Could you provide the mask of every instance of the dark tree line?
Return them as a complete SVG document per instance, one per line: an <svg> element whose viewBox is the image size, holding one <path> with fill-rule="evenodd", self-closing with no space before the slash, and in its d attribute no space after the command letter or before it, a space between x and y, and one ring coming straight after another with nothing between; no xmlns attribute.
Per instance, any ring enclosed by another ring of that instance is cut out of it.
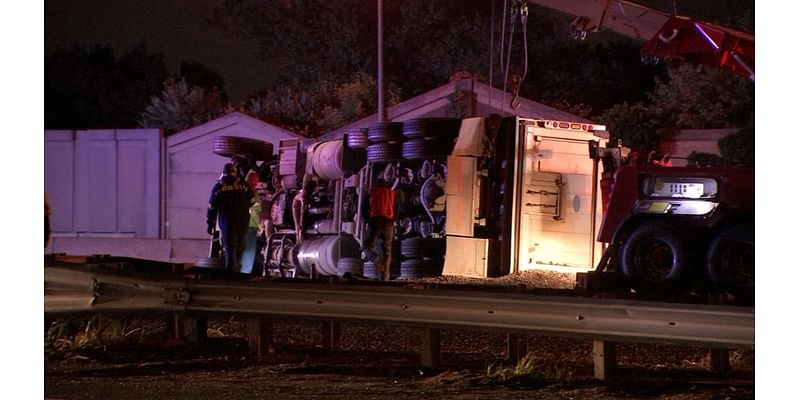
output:
<svg viewBox="0 0 800 400"><path fill-rule="evenodd" d="M44 98L45 128L52 129L121 128L136 127L139 114L144 108L152 95L160 90L168 72L162 55L148 52L146 46L142 44L127 53L117 57L108 45L98 45L90 48L74 47L69 49L56 51L45 58Z"/></svg>
<svg viewBox="0 0 800 400"><path fill-rule="evenodd" d="M164 88L164 84L171 79L184 79L189 83L214 93L224 102L227 97L224 92L224 79L220 74L197 62L182 62L177 76L172 76L169 72L162 54L149 52L146 45L142 43L125 53L117 56L109 45L101 44L89 47L74 46L68 49L57 50L45 57L44 95L45 115L45 129L134 128L140 126L141 116L145 109Z"/></svg>
<svg viewBox="0 0 800 400"><path fill-rule="evenodd" d="M229 104L221 75L196 62L184 62L178 75L168 74L163 55L150 53L143 44L117 58L110 47L74 48L55 52L45 58L45 128L162 127L168 134L235 109L311 137L375 112L376 4L357 0L226 0L207 21L212 28L236 33L260 43L253 51L271 63L278 76L274 87L253 88L253 95L241 104ZM678 69L642 64L639 51L641 44L609 33L594 34L584 41L573 40L569 32L570 17L531 5L524 33L517 21L512 47L508 47L512 19L506 19L506 32L502 28L504 0L413 0L384 2L384 65L390 102L407 99L444 84L455 74L469 75L503 89L504 67L508 60L509 72L523 77L518 94L608 124L617 135L636 147L650 147L664 129L741 126L751 120L755 85L716 71L693 67ZM728 10L725 22L735 19L747 23L753 12ZM705 2L694 2L697 12L703 12Z"/></svg>

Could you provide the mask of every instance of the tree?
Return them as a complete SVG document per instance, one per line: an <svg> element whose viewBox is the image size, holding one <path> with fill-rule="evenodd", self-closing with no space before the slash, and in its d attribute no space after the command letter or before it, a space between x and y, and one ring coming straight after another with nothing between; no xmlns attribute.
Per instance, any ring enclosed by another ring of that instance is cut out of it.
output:
<svg viewBox="0 0 800 400"><path fill-rule="evenodd" d="M543 41L532 55L529 62L530 70L524 83L523 93L531 98L558 108L564 104L574 105L584 104L590 107L593 114L601 114L614 105L626 102L633 103L647 100L647 94L655 88L655 77L666 75L664 66L645 65L641 61L640 44L627 39L613 42L596 42L576 41L565 37L561 40ZM564 37L568 31L568 25L561 21L555 19L553 29Z"/></svg>
<svg viewBox="0 0 800 400"><path fill-rule="evenodd" d="M250 99L245 106L245 111L255 117L305 136L314 137L358 119L371 115L377 111L376 81L373 77L363 74L358 74L349 81L341 84L327 82L315 84L314 90L304 87L297 82L271 90ZM386 98L387 104L392 105L399 102L399 92L396 87L390 86Z"/></svg>
<svg viewBox="0 0 800 400"><path fill-rule="evenodd" d="M752 82L725 71L693 65L682 65L669 70L668 80L657 79L654 91L648 96L650 101L644 101L631 105L624 103L613 107L599 117L609 128L614 136L623 139L623 143L642 152L656 150L661 134L668 130L681 129L728 128L746 126L754 126L754 86ZM746 163L752 160L746 158L754 154L754 128L720 140L720 148L723 152L722 162Z"/></svg>
<svg viewBox="0 0 800 400"><path fill-rule="evenodd" d="M166 135L181 131L223 115L231 109L227 103L222 100L222 96L218 90L208 90L196 85L191 85L184 79L177 80L170 78L165 83L161 95L152 97L151 102L140 116L139 126L145 128L158 128L163 129Z"/></svg>
<svg viewBox="0 0 800 400"><path fill-rule="evenodd" d="M377 83L374 77L364 74L357 74L351 81L333 87L331 96L327 96L322 105L321 118L319 122L320 127L327 130L335 129L348 123L371 115L377 111ZM390 85L385 96L386 105L390 106L400 102L400 93L397 87Z"/></svg>
<svg viewBox="0 0 800 400"><path fill-rule="evenodd" d="M75 46L67 50L57 50L45 58L44 96L45 102L45 129L126 128L136 127L137 117L145 107L150 96L159 92L168 73L162 54L149 53L146 46L143 42L117 59L109 45L98 45L88 48Z"/></svg>
<svg viewBox="0 0 800 400"><path fill-rule="evenodd" d="M657 79L656 86L650 97L654 107L671 116L670 127L679 129L690 128L727 128L744 126L753 117L755 100L755 86L753 82L721 69L697 65L683 64L676 68L670 68L668 80Z"/></svg>
<svg viewBox="0 0 800 400"><path fill-rule="evenodd" d="M244 111L254 117L304 136L310 136L312 130L316 130L317 120L317 100L313 92L301 88L299 83L292 85L284 85L264 92L248 100L244 107Z"/></svg>
<svg viewBox="0 0 800 400"><path fill-rule="evenodd" d="M224 88L225 87L225 83L224 79L220 73L196 61L191 62L181 62L179 76L185 78L188 84L198 86L211 91L215 90L219 91L221 97L225 100L228 98Z"/></svg>
<svg viewBox="0 0 800 400"><path fill-rule="evenodd" d="M753 118L746 125L736 133L724 137L719 140L718 145L721 157L723 163L731 165L738 165L755 166L755 123Z"/></svg>
<svg viewBox="0 0 800 400"><path fill-rule="evenodd" d="M632 104L624 103L609 108L600 120L604 122L611 133L610 143L616 143L620 138L624 145L642 154L646 154L650 151L656 149L660 138L666 128L665 117L656 110L641 103Z"/></svg>
<svg viewBox="0 0 800 400"><path fill-rule="evenodd" d="M244 35L261 43L260 54L273 64L283 85L296 81L312 84L324 82L343 84L355 74L376 75L376 6L359 0L342 0L335 2L320 0L229 0L216 10L212 23L217 27ZM491 79L493 85L502 88L504 78L499 51L502 41L508 50L509 23L506 27L506 38L501 38L503 7L512 3L499 0L428 0L418 1L384 2L384 40L385 80L396 85L407 99L446 83L451 75L459 71L469 71L472 75L490 77L490 61L494 66ZM619 102L643 100L654 84L653 76L664 67L643 66L640 61L639 44L628 40L608 43L608 34L579 43L569 37L570 18L541 7L531 6L524 41L518 24L514 35L511 52L511 70L522 76L525 57L524 47L527 42L528 70L520 91L521 96L551 104L581 105L581 110L590 107L598 113Z"/></svg>
<svg viewBox="0 0 800 400"><path fill-rule="evenodd" d="M273 64L280 80L286 84L296 80L303 82L328 81L347 78L355 72L374 70L375 36L375 7L368 7L363 1L355 0L326 1L318 0L229 0L216 10L211 19L212 24L221 29L257 39L261 45L259 54Z"/></svg>

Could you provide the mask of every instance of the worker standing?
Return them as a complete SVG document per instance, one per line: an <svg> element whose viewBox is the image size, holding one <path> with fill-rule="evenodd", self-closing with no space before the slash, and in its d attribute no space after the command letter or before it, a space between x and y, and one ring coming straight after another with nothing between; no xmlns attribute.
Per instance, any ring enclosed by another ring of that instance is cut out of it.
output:
<svg viewBox="0 0 800 400"><path fill-rule="evenodd" d="M248 184L238 177L235 165L229 163L224 165L223 174L212 190L207 213L207 231L212 237L216 225L219 224L224 254L225 267L227 271L238 272L242 271L241 259L244 248L244 242L250 219L250 207L255 201L254 193Z"/></svg>
<svg viewBox="0 0 800 400"><path fill-rule="evenodd" d="M246 183L250 186L254 193L254 201L249 210L249 220L247 232L244 239L244 249L242 259L242 264L241 273L250 274L254 272L258 249L258 243L259 239L263 233L262 212L262 200L258 190L259 180L258 173L253 169L248 172L245 178Z"/></svg>
<svg viewBox="0 0 800 400"><path fill-rule="evenodd" d="M369 192L369 202L370 218L369 222L371 227L366 243L366 252L367 258L373 260L375 267L375 271L379 279L390 281L392 244L394 233L394 211L395 191L400 179L395 179L394 183L390 187L383 177L379 177L376 185L371 188ZM381 254L377 255L377 245L380 238L382 243Z"/></svg>

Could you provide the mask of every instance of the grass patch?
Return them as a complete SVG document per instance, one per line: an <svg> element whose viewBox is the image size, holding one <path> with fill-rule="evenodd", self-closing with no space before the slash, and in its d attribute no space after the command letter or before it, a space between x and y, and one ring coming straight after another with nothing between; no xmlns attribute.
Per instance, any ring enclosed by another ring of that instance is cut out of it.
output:
<svg viewBox="0 0 800 400"><path fill-rule="evenodd" d="M156 338L163 340L166 325L163 321L159 321L123 318L113 319L98 315L78 318L66 318L54 320L48 327L45 339L45 349L56 353L77 352L82 353L108 350L110 348L134 347L151 342Z"/></svg>
<svg viewBox="0 0 800 400"><path fill-rule="evenodd" d="M572 379L576 375L574 367L561 367L546 363L532 352L528 352L525 356L518 361L515 365L507 366L501 363L497 364L493 363L488 366L486 372L487 377L504 381L521 378L564 380Z"/></svg>

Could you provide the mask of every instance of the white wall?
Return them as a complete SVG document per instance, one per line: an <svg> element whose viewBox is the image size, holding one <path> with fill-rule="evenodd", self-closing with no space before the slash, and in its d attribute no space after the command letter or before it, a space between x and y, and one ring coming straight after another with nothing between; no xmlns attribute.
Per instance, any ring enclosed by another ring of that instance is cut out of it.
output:
<svg viewBox="0 0 800 400"><path fill-rule="evenodd" d="M276 153L281 139L302 139L307 142L313 142L313 139L307 139L280 128L240 113L232 113L223 117L172 135L166 139L166 153L167 161L165 237L169 239L208 239L205 220L210 193L224 166L230 159L213 153L213 139L218 136L231 136L255 139L272 143Z"/></svg>
<svg viewBox="0 0 800 400"><path fill-rule="evenodd" d="M48 195L52 209L52 229L55 236L96 236L150 238L158 238L160 233L161 133L156 129L127 129L123 130L59 130L45 131L45 190Z"/></svg>

